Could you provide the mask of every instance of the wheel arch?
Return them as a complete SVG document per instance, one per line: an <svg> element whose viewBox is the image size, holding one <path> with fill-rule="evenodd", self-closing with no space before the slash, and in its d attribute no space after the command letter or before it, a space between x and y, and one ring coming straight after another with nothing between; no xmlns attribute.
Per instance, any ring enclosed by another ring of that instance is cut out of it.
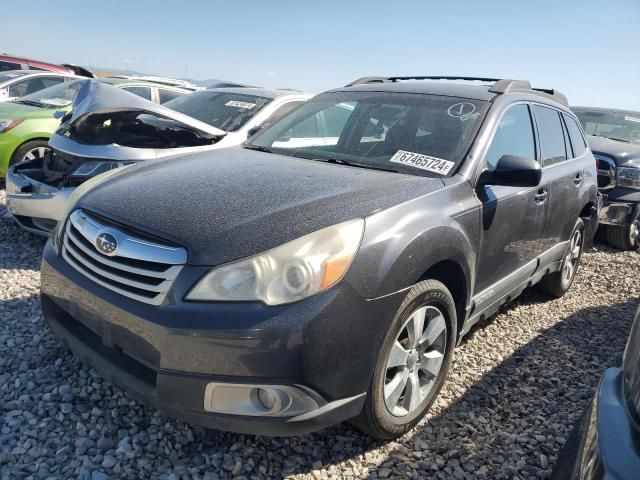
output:
<svg viewBox="0 0 640 480"><path fill-rule="evenodd" d="M13 162L15 153L21 148L25 145L30 142L39 141L43 141L48 143L50 137L43 137L42 134L37 134L33 136L26 139L15 147L14 149L11 153L9 157L9 162L11 163Z"/></svg>

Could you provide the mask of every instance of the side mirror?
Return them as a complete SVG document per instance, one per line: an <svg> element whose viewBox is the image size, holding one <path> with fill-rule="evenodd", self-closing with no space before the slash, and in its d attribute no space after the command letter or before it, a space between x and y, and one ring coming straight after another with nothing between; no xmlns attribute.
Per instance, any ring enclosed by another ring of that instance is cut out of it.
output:
<svg viewBox="0 0 640 480"><path fill-rule="evenodd" d="M503 155L498 161L495 170L482 172L478 184L479 186L490 185L496 185L520 187L534 187L539 185L541 180L542 174L541 166L536 160L524 157L512 155Z"/></svg>
<svg viewBox="0 0 640 480"><path fill-rule="evenodd" d="M258 125L253 127L248 130L247 134L249 138L253 136L257 133L265 128L269 125L269 123L265 123L265 124Z"/></svg>

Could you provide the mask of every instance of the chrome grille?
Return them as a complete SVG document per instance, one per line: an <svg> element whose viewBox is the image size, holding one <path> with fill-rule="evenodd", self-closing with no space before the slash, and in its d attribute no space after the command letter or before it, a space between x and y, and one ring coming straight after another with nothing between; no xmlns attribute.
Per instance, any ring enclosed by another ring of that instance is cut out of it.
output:
<svg viewBox="0 0 640 480"><path fill-rule="evenodd" d="M597 171L598 187L601 189L610 189L616 187L616 164L612 159L604 155L594 154L597 164Z"/></svg>
<svg viewBox="0 0 640 480"><path fill-rule="evenodd" d="M187 259L186 249L159 244L133 235L117 227L110 226L81 210L76 210L70 216L63 236L62 247L62 257L75 269L96 283L122 295L148 304L159 305L165 301L168 292ZM110 251L106 254L100 251L97 240L105 234L116 241L115 251Z"/></svg>

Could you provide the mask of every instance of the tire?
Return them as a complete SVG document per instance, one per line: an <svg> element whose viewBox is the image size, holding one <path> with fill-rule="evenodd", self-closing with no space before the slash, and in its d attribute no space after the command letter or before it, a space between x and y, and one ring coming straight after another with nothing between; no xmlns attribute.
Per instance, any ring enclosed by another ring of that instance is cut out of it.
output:
<svg viewBox="0 0 640 480"><path fill-rule="evenodd" d="M541 289L553 297L559 298L565 295L572 285L579 267L585 239L584 234L585 227L582 219L578 219L570 238L568 247L563 258L561 267L559 271L547 275L540 281L539 286Z"/></svg>
<svg viewBox="0 0 640 480"><path fill-rule="evenodd" d="M34 140L23 143L19 148L17 148L10 159L9 166L24 162L22 161L34 160L41 157L45 153L51 150L46 140ZM31 156L33 158L26 158Z"/></svg>
<svg viewBox="0 0 640 480"><path fill-rule="evenodd" d="M639 241L638 232L640 228L640 218L636 218L632 224L628 226L616 226L608 225L606 228L606 237L609 244L615 248L622 250L636 250L639 246Z"/></svg>
<svg viewBox="0 0 640 480"><path fill-rule="evenodd" d="M440 281L426 280L415 285L409 292L395 315L378 356L373 376L361 414L352 421L355 427L376 439L387 440L401 436L415 426L425 415L441 390L451 364L457 336L457 323L455 303L449 291ZM425 322L419 327L421 316Z"/></svg>

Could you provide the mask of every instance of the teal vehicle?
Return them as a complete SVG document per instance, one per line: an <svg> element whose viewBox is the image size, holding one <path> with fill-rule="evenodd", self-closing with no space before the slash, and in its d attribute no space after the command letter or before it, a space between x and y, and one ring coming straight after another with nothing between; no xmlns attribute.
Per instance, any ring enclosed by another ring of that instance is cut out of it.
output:
<svg viewBox="0 0 640 480"><path fill-rule="evenodd" d="M13 164L42 157L49 151L48 140L59 125L62 117L70 111L79 87L78 80L61 83L10 102L0 103L0 178L6 177L8 167ZM132 78L100 78L99 81L130 92L156 103L163 103L191 92L189 89L167 84Z"/></svg>

